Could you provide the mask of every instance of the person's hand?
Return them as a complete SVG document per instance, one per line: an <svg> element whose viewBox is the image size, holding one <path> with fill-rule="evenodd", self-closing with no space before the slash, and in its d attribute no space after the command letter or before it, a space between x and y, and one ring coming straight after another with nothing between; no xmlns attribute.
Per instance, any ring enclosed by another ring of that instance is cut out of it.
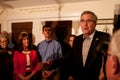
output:
<svg viewBox="0 0 120 80"><path fill-rule="evenodd" d="M52 65L52 60L50 59L47 60L49 61L45 62L50 65Z"/></svg>
<svg viewBox="0 0 120 80"><path fill-rule="evenodd" d="M50 71L44 70L42 72L42 76L43 78L47 78L51 76L52 73Z"/></svg>
<svg viewBox="0 0 120 80"><path fill-rule="evenodd" d="M69 75L68 80L74 80L74 79L71 75L70 77Z"/></svg>
<svg viewBox="0 0 120 80"><path fill-rule="evenodd" d="M39 71L43 69L44 64L41 62L38 63Z"/></svg>
<svg viewBox="0 0 120 80"><path fill-rule="evenodd" d="M23 80L30 80L32 78L29 76L27 76L22 79Z"/></svg>
<svg viewBox="0 0 120 80"><path fill-rule="evenodd" d="M52 63L52 62L49 58L49 60L43 63L43 69L48 70L50 67L51 69Z"/></svg>

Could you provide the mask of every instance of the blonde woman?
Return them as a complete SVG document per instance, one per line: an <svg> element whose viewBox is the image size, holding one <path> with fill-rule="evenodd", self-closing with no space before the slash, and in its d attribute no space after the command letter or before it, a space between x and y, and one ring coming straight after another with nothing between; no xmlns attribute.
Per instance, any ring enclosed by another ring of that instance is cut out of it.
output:
<svg viewBox="0 0 120 80"><path fill-rule="evenodd" d="M1 34L0 35L0 80L13 80L13 59L12 61L13 56L13 52L10 48L6 47L8 46L8 41L6 36Z"/></svg>

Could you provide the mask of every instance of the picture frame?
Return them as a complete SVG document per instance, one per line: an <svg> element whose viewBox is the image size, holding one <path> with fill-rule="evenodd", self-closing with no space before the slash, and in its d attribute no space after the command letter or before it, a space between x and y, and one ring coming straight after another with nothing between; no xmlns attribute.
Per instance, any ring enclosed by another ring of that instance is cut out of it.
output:
<svg viewBox="0 0 120 80"><path fill-rule="evenodd" d="M113 24L114 19L112 18L108 18L104 19L98 19L97 24L98 25L102 25Z"/></svg>

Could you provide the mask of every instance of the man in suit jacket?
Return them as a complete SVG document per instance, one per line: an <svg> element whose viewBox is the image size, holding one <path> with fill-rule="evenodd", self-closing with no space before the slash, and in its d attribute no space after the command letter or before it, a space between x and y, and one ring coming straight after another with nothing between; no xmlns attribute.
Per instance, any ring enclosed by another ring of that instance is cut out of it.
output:
<svg viewBox="0 0 120 80"><path fill-rule="evenodd" d="M105 41L109 41L110 39L110 35L106 33L95 30L96 25L97 21L97 17L93 12L89 11L85 11L81 14L81 18L80 23L81 29L83 33L83 34L80 35L75 38L73 45L72 52L73 58L73 62L72 67L73 65L72 75L74 79L75 80L98 80L101 66L102 66L102 56L101 52L96 50L100 45L102 43ZM87 53L84 52L88 50L86 49L83 52L83 48L86 44L87 46L85 48L89 48ZM88 39L89 37L89 43L84 43L87 37Z"/></svg>

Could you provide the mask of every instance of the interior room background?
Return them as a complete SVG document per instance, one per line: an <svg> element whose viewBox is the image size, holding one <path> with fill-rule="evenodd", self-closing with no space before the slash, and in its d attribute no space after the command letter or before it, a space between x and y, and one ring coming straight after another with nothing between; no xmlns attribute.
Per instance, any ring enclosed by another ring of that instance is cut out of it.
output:
<svg viewBox="0 0 120 80"><path fill-rule="evenodd" d="M28 31L33 33L35 37L35 43L36 45L45 38L44 37L42 34L42 26L45 25L46 22L50 22L48 21L55 23L53 22L59 21L64 22L62 23L69 21L71 25L69 31L68 29L68 33L78 35L82 33L80 28L79 23L81 13L85 10L89 10L95 12L98 17L98 23L96 29L102 31L110 33L112 35L113 26L114 10L116 4L120 4L120 1L118 0L95 0L91 1L87 1L74 3L70 3L62 4L61 10L59 10L59 5L57 4L51 5L39 6L35 6L19 8L11 9L7 9L1 14L0 15L0 31L7 31L8 33L12 33L16 34L15 36L19 34L20 31ZM2 11L1 7L0 10L1 11ZM109 5L108 3L109 1Z"/></svg>

